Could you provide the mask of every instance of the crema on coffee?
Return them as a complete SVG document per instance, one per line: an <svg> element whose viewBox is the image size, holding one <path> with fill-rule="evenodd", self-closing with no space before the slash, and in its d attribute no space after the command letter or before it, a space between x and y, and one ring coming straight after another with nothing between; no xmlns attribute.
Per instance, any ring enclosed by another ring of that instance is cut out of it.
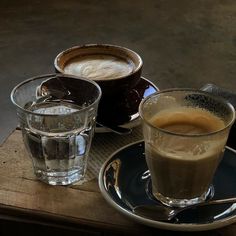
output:
<svg viewBox="0 0 236 236"><path fill-rule="evenodd" d="M132 61L129 61L122 58L104 54L105 55L101 54L95 55L97 54L93 55L89 55L79 56L72 59L68 61L64 67L64 72L67 74L71 74L94 80L108 80L115 79L120 77L125 76L133 72L134 68L134 65Z"/></svg>

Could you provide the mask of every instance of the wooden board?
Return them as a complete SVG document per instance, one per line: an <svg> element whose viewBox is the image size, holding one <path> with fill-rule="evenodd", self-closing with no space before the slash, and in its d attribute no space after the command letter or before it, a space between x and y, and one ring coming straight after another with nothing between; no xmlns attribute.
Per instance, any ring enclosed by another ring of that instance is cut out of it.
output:
<svg viewBox="0 0 236 236"><path fill-rule="evenodd" d="M16 130L6 141L0 149L0 217L4 219L50 225L58 227L62 227L83 228L92 230L96 232L129 232L129 234L151 234L163 232L163 230L153 229L137 223L125 217L109 205L105 201L100 193L97 183L97 178L82 185L60 186L51 186L41 182L36 179L33 173L31 161L26 152L22 141L21 132ZM218 234L231 235L236 234L236 226L235 224L222 229L211 231L211 235L220 235ZM165 231L165 235L172 235L174 232ZM209 231L202 234L209 235Z"/></svg>

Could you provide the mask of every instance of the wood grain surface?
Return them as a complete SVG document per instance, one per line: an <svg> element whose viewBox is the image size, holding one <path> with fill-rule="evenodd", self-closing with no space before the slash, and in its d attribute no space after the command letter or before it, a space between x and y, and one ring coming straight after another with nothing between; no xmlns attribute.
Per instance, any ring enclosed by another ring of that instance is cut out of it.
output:
<svg viewBox="0 0 236 236"><path fill-rule="evenodd" d="M6 220L27 223L52 226L58 228L86 229L92 232L99 232L123 234L127 233L135 235L140 235L142 234L151 235L158 232L167 235L175 235L177 232L167 231L155 229L138 224L124 216L107 204L100 193L97 183L97 178L82 185L60 186L51 186L41 182L36 179L33 173L32 165L31 161L26 152L22 140L21 131L16 130L6 141L0 149L0 218ZM224 228L200 233L202 235L232 235L236 234L236 224ZM197 235L197 233L178 233L178 235Z"/></svg>

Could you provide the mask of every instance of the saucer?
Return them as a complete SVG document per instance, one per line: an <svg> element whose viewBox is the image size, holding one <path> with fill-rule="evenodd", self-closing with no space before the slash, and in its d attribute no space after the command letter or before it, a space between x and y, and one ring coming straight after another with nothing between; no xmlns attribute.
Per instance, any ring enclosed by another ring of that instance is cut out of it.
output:
<svg viewBox="0 0 236 236"><path fill-rule="evenodd" d="M149 205L160 204L154 198L150 197L150 192L149 187L150 178L148 174L148 169L145 161L144 146L144 141L140 141L128 145L120 149L110 156L110 158L105 162L100 171L99 178L99 186L102 194L107 201L115 208L123 214L132 219L140 223L150 226L163 229L179 231L198 231L216 229L236 222L236 203L232 204L232 203L220 205L213 205L192 209L190 209L178 214L174 220L170 221L158 221L141 216L133 212L132 208L136 206L145 204ZM213 184L215 192L213 199L217 199L228 198L236 196L236 174L235 170L236 166L236 151L230 148L226 148L223 159L220 164L213 181Z"/></svg>
<svg viewBox="0 0 236 236"><path fill-rule="evenodd" d="M140 119L138 111L138 108L141 101L143 99L159 90L152 82L147 79L143 77L141 77L141 79L139 83L131 90L130 91L123 101L119 102L118 107L121 103L125 104L125 109L127 113L126 115L128 120L128 121L121 125L120 126L127 128L132 128L138 126L140 123ZM98 125L95 129L95 132L98 133L110 132L111 131L103 127L98 127Z"/></svg>

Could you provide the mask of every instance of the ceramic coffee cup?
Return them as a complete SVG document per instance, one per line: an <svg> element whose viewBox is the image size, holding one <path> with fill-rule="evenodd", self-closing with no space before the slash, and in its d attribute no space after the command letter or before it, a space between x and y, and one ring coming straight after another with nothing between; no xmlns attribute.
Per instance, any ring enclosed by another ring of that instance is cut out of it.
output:
<svg viewBox="0 0 236 236"><path fill-rule="evenodd" d="M102 123L119 125L128 121L129 117L125 114L127 109L126 102L125 103L127 95L140 81L142 68L142 59L137 53L127 48L119 46L106 44L89 44L81 46L76 46L65 50L58 54L55 59L54 64L56 72L87 78L97 82L102 90L102 98L99 105L97 120Z"/></svg>

